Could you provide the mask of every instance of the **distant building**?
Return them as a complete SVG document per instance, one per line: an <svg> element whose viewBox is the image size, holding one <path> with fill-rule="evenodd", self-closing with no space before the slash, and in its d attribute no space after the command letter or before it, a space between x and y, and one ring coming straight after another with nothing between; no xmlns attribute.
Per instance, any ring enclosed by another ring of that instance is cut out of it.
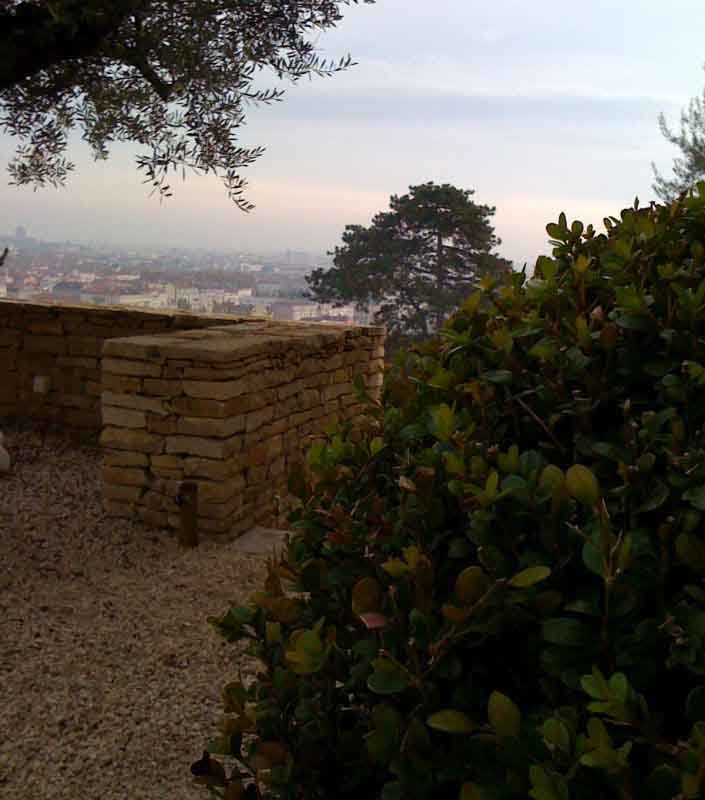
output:
<svg viewBox="0 0 705 800"><path fill-rule="evenodd" d="M257 296L275 296L279 294L281 290L281 284L277 282L257 282Z"/></svg>
<svg viewBox="0 0 705 800"><path fill-rule="evenodd" d="M141 307L155 309L161 309L170 307L167 301L167 297L164 292L159 294L132 294L122 295L117 298L117 304L122 305Z"/></svg>
<svg viewBox="0 0 705 800"><path fill-rule="evenodd" d="M71 302L80 302L80 298L83 286L79 281L60 281L54 285L52 292L53 298Z"/></svg>
<svg viewBox="0 0 705 800"><path fill-rule="evenodd" d="M117 305L119 302L120 292L119 287L116 291L115 285L110 280L97 280L83 287L80 298L82 303L102 305Z"/></svg>
<svg viewBox="0 0 705 800"><path fill-rule="evenodd" d="M350 305L336 308L331 304L318 304L310 302L290 302L282 301L271 304L272 319L284 321L326 321L344 323L352 323L354 318L354 307Z"/></svg>

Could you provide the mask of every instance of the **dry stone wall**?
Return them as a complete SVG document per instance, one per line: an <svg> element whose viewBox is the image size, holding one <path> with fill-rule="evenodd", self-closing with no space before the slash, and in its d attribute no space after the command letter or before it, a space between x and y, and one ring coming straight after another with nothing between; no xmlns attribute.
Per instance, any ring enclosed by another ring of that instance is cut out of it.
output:
<svg viewBox="0 0 705 800"><path fill-rule="evenodd" d="M237 324L240 318L224 315L200 315L183 312L160 312L122 307L53 304L1 300L0 308L0 420L19 417L40 422L56 423L67 429L78 429L97 434L101 427L100 404L102 390L101 377L101 358L103 343L112 338L202 328L226 323Z"/></svg>
<svg viewBox="0 0 705 800"><path fill-rule="evenodd" d="M345 328L297 323L256 322L178 334L109 340L104 343L102 385L105 511L112 516L139 517L150 526L178 528L180 520L180 498L184 480L198 484L198 528L206 534L238 534L256 525L278 525L287 502L286 487L288 472L301 462L310 437L320 435L331 423L353 417L361 410L352 384L356 375L360 375L373 395L378 393L383 378L384 328Z"/></svg>

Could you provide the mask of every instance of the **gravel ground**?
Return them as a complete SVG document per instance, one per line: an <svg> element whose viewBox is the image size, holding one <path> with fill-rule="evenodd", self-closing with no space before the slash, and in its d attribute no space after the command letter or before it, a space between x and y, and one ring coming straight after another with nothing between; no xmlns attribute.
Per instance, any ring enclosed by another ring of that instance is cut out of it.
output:
<svg viewBox="0 0 705 800"><path fill-rule="evenodd" d="M100 452L94 445L76 444L54 434L42 435L35 429L4 425L5 440L14 462L11 475L0 476L0 796L5 800L114 800L183 800L209 797L207 790L192 783L189 768L216 733L216 723L221 713L220 688L239 673L252 674L254 663L212 631L205 620L246 599L264 578L264 559L234 552L228 543L202 542L196 549L181 549L172 533L150 531L139 523L104 518L101 511Z"/></svg>

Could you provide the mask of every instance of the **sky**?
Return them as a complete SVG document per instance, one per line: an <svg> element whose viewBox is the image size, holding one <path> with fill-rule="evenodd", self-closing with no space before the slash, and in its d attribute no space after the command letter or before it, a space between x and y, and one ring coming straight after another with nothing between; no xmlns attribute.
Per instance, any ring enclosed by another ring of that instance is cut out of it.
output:
<svg viewBox="0 0 705 800"><path fill-rule="evenodd" d="M667 174L677 151L660 134L657 117L661 111L676 128L681 110L705 86L705 4L700 0L593 0L578 3L571 0L434 0L380 0L374 5L350 6L336 29L321 34L316 44L323 55L334 58L350 53L358 65L331 78L314 78L292 86L280 104L250 109L240 143L267 148L261 159L244 172L250 183L247 197L257 208L247 215L231 204L218 178L188 176L171 184L175 195L160 204L134 166L135 149L117 146L108 161L94 163L81 139L73 142L69 155L78 165L65 190L9 187L0 173L0 233L22 223L32 235L43 239L266 252L289 249L325 252L340 244L345 224L369 225L375 214L388 208L390 195L406 193L411 185L432 181L475 190L474 201L497 207L493 223L502 243L497 251L520 266L549 251L545 226L562 212L602 229L601 220L640 199L643 204L654 198L651 161ZM15 146L11 137L0 135L0 169L4 170Z"/></svg>

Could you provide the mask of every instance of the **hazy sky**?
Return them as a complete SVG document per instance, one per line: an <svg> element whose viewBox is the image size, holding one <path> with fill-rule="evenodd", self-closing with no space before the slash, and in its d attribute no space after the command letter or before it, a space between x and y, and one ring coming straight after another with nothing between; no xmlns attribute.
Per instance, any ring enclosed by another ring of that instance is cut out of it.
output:
<svg viewBox="0 0 705 800"><path fill-rule="evenodd" d="M656 118L661 110L676 125L680 110L705 84L705 4L700 0L592 0L577 3L570 0L434 0L378 0L376 5L351 6L337 29L321 35L317 45L329 57L351 53L359 65L333 78L307 80L292 88L280 104L251 109L241 143L266 146L268 152L246 172L256 209L247 216L231 205L218 178L191 178L173 183L174 197L161 204L141 182L130 147L116 147L109 162L93 163L80 140L70 152L78 167L65 190L19 190L0 182L0 232L22 223L39 238L261 250L285 249L326 250L336 246L346 223L368 224L375 213L388 207L390 194L404 194L410 185L431 180L474 189L476 201L497 206L495 223L502 254L521 263L547 251L545 225L561 212L601 227L601 219L634 202L653 199L651 161L667 172L676 152L660 135ZM0 163L4 167L14 148L10 137L0 137Z"/></svg>

